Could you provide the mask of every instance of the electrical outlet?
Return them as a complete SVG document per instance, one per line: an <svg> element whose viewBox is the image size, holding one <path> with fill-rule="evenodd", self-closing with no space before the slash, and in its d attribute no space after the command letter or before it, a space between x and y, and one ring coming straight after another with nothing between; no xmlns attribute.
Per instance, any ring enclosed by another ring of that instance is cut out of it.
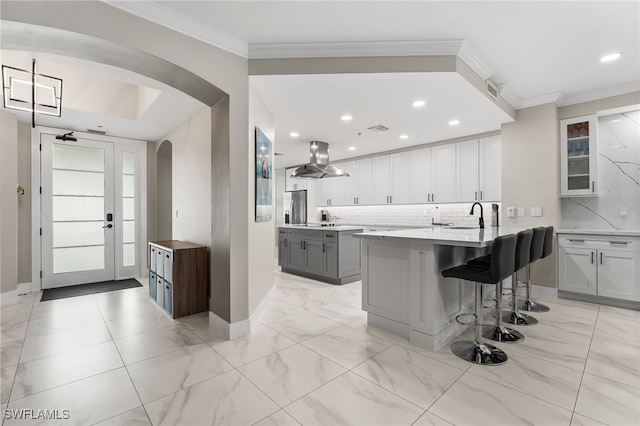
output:
<svg viewBox="0 0 640 426"><path fill-rule="evenodd" d="M507 216L511 218L516 217L516 209L513 207L508 207L507 210Z"/></svg>
<svg viewBox="0 0 640 426"><path fill-rule="evenodd" d="M627 208L625 207L620 207L619 210L619 216L624 217L626 217L628 213Z"/></svg>
<svg viewBox="0 0 640 426"><path fill-rule="evenodd" d="M534 217L541 217L543 216L541 207L531 207L531 216Z"/></svg>
<svg viewBox="0 0 640 426"><path fill-rule="evenodd" d="M525 208L523 207L518 207L517 210L517 216L522 217L526 216Z"/></svg>

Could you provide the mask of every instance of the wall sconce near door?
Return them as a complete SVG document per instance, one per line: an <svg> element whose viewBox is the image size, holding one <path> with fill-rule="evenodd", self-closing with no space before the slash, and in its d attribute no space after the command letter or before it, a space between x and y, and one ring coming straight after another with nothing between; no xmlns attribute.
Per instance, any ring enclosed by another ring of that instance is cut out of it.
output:
<svg viewBox="0 0 640 426"><path fill-rule="evenodd" d="M32 124L35 128L35 114L42 114L61 117L62 90L62 79L36 73L35 69L36 61L32 59L32 72L4 65L2 66L3 84L3 106L6 108L32 112Z"/></svg>
<svg viewBox="0 0 640 426"><path fill-rule="evenodd" d="M25 194L25 191L23 187L22 186L18 186L17 188L17 192L19 196L21 196Z"/></svg>

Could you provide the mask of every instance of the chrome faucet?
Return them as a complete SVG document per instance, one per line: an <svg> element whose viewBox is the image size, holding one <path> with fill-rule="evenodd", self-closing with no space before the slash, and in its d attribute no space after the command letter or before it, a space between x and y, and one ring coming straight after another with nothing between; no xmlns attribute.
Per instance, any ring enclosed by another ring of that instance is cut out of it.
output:
<svg viewBox="0 0 640 426"><path fill-rule="evenodd" d="M472 206L470 213L470 215L473 215L475 206L478 205L480 208L479 227L482 229L483 227L484 229L483 207L482 204L478 203L480 202L475 202Z"/></svg>

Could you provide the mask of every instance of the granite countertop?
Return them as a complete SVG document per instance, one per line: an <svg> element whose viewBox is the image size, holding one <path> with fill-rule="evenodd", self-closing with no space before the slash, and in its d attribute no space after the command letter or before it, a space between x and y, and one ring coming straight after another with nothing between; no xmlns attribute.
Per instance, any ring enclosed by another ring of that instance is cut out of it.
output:
<svg viewBox="0 0 640 426"><path fill-rule="evenodd" d="M591 229L559 229L555 232L558 234L569 234L592 235L615 236L623 236L640 237L640 230L617 230Z"/></svg>
<svg viewBox="0 0 640 426"><path fill-rule="evenodd" d="M326 226L322 226L318 224L302 225L296 225L289 224L285 225L280 225L279 228L292 229L312 230L325 231L362 231L364 226L352 226L344 225Z"/></svg>
<svg viewBox="0 0 640 426"><path fill-rule="evenodd" d="M419 242L444 245L448 245L472 247L485 247L490 246L495 238L502 235L515 234L527 228L503 227L488 227L481 229L476 227L468 229L453 229L450 227L428 227L430 228L411 229L407 229L391 231L367 232L356 234L355 237L371 239L388 239L411 242Z"/></svg>

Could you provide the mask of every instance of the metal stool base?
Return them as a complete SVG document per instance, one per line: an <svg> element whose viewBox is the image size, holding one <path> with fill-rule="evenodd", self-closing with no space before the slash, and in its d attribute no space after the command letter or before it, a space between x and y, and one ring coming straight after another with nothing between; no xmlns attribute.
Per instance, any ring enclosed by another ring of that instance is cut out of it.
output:
<svg viewBox="0 0 640 426"><path fill-rule="evenodd" d="M529 300L520 300L517 305L518 309L521 310L531 312L546 312L551 311L549 307L541 303L539 303Z"/></svg>
<svg viewBox="0 0 640 426"><path fill-rule="evenodd" d="M451 348L452 352L464 360L477 364L486 365L499 365L503 364L507 361L508 357L506 353L497 347L491 345L470 340L463 340L452 343Z"/></svg>
<svg viewBox="0 0 640 426"><path fill-rule="evenodd" d="M483 333L482 332L483 337L491 340L500 342L509 343L518 343L524 340L524 335L518 331L508 328L507 328L502 325L482 325Z"/></svg>
<svg viewBox="0 0 640 426"><path fill-rule="evenodd" d="M537 319L531 316L511 311L502 311L502 321L509 324L526 326L530 325L534 325L538 323ZM497 313L494 313L494 316L497 316Z"/></svg>

